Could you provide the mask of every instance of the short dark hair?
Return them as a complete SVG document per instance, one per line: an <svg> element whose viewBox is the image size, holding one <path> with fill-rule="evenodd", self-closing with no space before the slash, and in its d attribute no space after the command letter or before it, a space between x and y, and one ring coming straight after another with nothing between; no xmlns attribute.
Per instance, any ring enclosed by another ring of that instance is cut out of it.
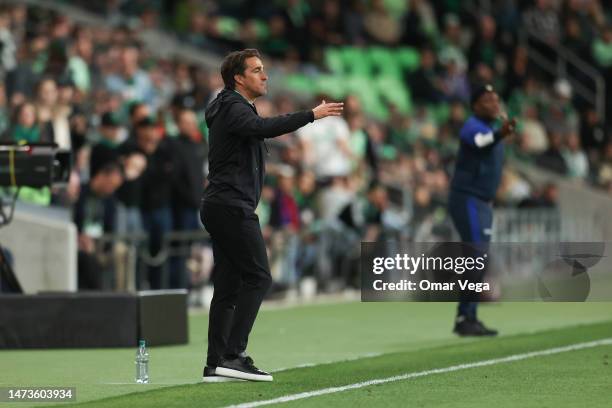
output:
<svg viewBox="0 0 612 408"><path fill-rule="evenodd" d="M134 116L134 114L138 108L145 105L145 103L136 101L136 102L131 103L129 106L129 116L130 118Z"/></svg>
<svg viewBox="0 0 612 408"><path fill-rule="evenodd" d="M109 175L116 172L120 174L123 179L125 176L123 166L116 159L112 158L108 158L106 162L100 164L94 167L91 172L91 178L92 178L100 174Z"/></svg>
<svg viewBox="0 0 612 408"><path fill-rule="evenodd" d="M249 58L254 57L261 58L259 51L255 49L243 49L245 50L231 52L224 59L221 66L221 74L226 88L233 89L235 88L235 84L234 75L243 74L246 69L245 61Z"/></svg>
<svg viewBox="0 0 612 408"><path fill-rule="evenodd" d="M151 127L155 127L157 125L152 117L146 117L141 119L141 120L137 122L135 128L138 129Z"/></svg>

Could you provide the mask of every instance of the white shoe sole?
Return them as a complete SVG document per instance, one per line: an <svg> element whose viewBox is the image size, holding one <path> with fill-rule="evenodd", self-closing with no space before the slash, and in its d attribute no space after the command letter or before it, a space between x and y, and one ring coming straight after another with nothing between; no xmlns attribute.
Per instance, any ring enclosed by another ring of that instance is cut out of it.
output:
<svg viewBox="0 0 612 408"><path fill-rule="evenodd" d="M273 379L272 375L259 375L247 373L241 371L223 367L217 367L215 373L219 376L229 377L235 379L254 381L270 382L274 380Z"/></svg>
<svg viewBox="0 0 612 408"><path fill-rule="evenodd" d="M205 383L216 383L231 382L235 382L244 381L244 380L237 378L227 377L216 375L212 376L206 376L202 378L202 382Z"/></svg>

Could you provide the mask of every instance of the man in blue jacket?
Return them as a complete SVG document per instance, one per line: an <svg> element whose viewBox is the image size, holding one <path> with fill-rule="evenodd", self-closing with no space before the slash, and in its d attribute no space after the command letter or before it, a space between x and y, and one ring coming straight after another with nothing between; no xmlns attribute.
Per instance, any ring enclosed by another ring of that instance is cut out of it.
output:
<svg viewBox="0 0 612 408"><path fill-rule="evenodd" d="M473 114L465 123L460 132L460 148L451 185L449 199L449 212L454 224L460 235L463 242L473 244L477 251L486 251L491 238L491 230L493 217L492 203L501 178L504 155L504 148L501 140L514 131L515 120L504 119L501 125L497 130L495 123L500 116L500 106L499 97L491 85L485 85L476 89L471 96ZM461 336L496 336L497 331L485 327L477 318L478 297L466 291L461 294L454 328L454 332ZM479 276L471 276L471 281L478 282L482 280L484 272Z"/></svg>
<svg viewBox="0 0 612 408"><path fill-rule="evenodd" d="M225 87L209 105L205 112L209 133L209 184L205 191L200 214L201 219L212 240L214 263L212 275L214 292L209 315L208 352L203 377L204 382L217 382L233 378L256 381L272 381L271 375L255 367L253 361L246 353L248 338L262 301L271 283L270 269L258 218L255 211L261 195L264 177L264 157L265 139L289 133L315 120L330 116L341 116L343 103L323 103L313 109L270 118L260 118L253 102L258 97L267 94L267 75L257 50L246 49L231 53L222 61L221 72Z"/></svg>

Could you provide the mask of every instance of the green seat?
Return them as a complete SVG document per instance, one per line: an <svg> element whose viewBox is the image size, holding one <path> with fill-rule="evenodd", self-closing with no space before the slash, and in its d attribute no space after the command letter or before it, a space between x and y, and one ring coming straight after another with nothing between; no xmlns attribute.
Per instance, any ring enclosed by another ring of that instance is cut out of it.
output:
<svg viewBox="0 0 612 408"><path fill-rule="evenodd" d="M329 71L335 74L344 74L346 70L342 51L340 49L332 47L327 47L324 54L324 62Z"/></svg>
<svg viewBox="0 0 612 408"><path fill-rule="evenodd" d="M413 109L410 90L406 86L403 79L403 71L414 71L420 65L420 56L417 50L409 47L393 48L377 46L367 48L353 47L329 47L325 49L324 58L326 66L332 74L316 77L316 85L308 78L293 75L287 79L286 86L294 91L311 93L319 91L324 93L335 99L339 99L350 93L356 95L360 100L366 113L380 120L385 120L388 116L387 104L394 104L402 114L410 114Z"/></svg>
<svg viewBox="0 0 612 408"><path fill-rule="evenodd" d="M405 13L408 8L409 4L406 0L384 0L384 5L386 9L390 14L395 16L400 17Z"/></svg>
<svg viewBox="0 0 612 408"><path fill-rule="evenodd" d="M284 77L284 87L291 91L298 93L311 94L315 91L315 79L302 74L292 74Z"/></svg>
<svg viewBox="0 0 612 408"><path fill-rule="evenodd" d="M401 67L398 63L397 59L392 52L390 48L384 47L370 47L368 51L368 56L374 75L391 77L401 79Z"/></svg>
<svg viewBox="0 0 612 408"><path fill-rule="evenodd" d="M429 110L431 113L435 121L439 125L445 123L448 119L450 115L450 104L444 102L429 106Z"/></svg>
<svg viewBox="0 0 612 408"><path fill-rule="evenodd" d="M399 113L408 114L412 111L412 104L409 90L404 85L402 81L390 76L379 77L376 83L379 92L383 99L389 103L395 105Z"/></svg>
<svg viewBox="0 0 612 408"><path fill-rule="evenodd" d="M255 19L254 22L255 30L257 37L259 40L266 39L269 37L269 29L267 23L264 21L259 19Z"/></svg>
<svg viewBox="0 0 612 408"><path fill-rule="evenodd" d="M370 62L366 56L366 52L363 48L353 47L343 47L342 52L341 50L345 68L345 73L352 75L359 76L369 76L372 72Z"/></svg>
<svg viewBox="0 0 612 408"><path fill-rule="evenodd" d="M353 94L358 97L362 105L363 110L368 114L380 120L383 120L387 118L388 114L387 110L381 98L380 92L371 78L362 76L354 76L346 78L346 94Z"/></svg>
<svg viewBox="0 0 612 408"><path fill-rule="evenodd" d="M410 47L402 47L395 50L394 54L397 61L400 67L406 71L411 72L415 70L419 67L420 63L420 56L419 51L415 49Z"/></svg>
<svg viewBox="0 0 612 408"><path fill-rule="evenodd" d="M223 16L218 18L217 23L217 29L223 37L231 39L235 39L239 38L241 24L238 20L230 17Z"/></svg>
<svg viewBox="0 0 612 408"><path fill-rule="evenodd" d="M338 100L343 98L346 94L346 90L345 81L341 80L340 77L333 75L320 75L317 79L315 88L317 92L323 93L327 95L331 98Z"/></svg>
<svg viewBox="0 0 612 408"><path fill-rule="evenodd" d="M346 89L347 93L358 94L364 92L370 92L371 88L372 88L371 83L371 79L367 77L362 76L358 76L352 75L354 76L349 76L345 78Z"/></svg>

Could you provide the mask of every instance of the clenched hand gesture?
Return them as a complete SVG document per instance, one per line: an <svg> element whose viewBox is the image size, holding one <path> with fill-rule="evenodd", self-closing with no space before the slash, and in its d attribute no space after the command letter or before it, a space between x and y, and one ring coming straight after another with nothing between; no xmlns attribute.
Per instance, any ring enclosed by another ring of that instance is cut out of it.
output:
<svg viewBox="0 0 612 408"><path fill-rule="evenodd" d="M501 136L504 137L508 136L514 133L516 126L516 119L509 119L505 118L500 129Z"/></svg>

